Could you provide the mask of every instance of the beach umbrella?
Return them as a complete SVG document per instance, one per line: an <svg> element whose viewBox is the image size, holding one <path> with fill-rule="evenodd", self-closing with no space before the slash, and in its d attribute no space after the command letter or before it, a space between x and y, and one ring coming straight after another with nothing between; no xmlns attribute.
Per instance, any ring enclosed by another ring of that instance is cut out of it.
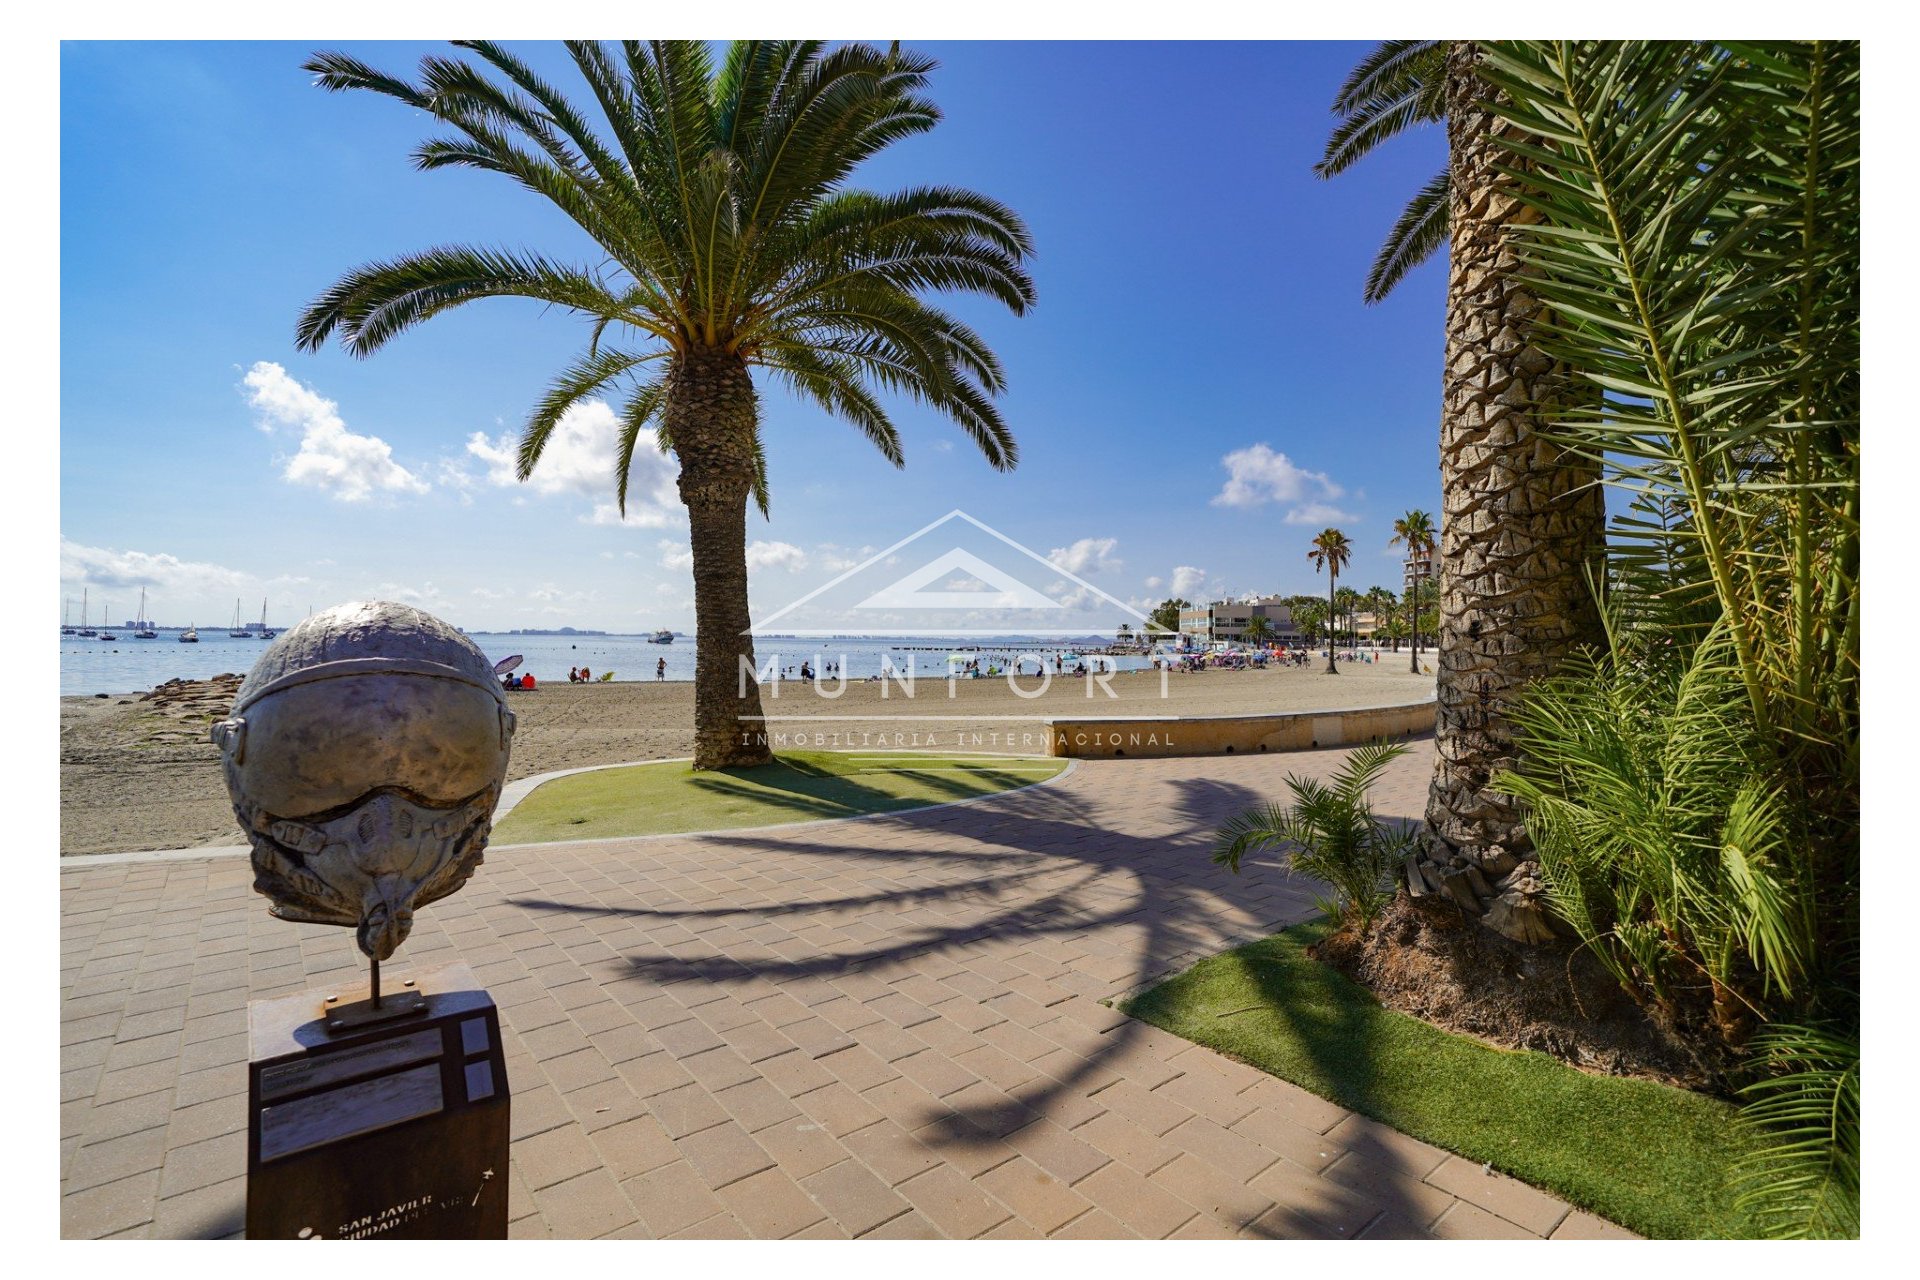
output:
<svg viewBox="0 0 1920 1280"><path fill-rule="evenodd" d="M514 670L521 665L524 660L523 655L516 654L505 658L494 664L493 671L495 675L503 675Z"/></svg>

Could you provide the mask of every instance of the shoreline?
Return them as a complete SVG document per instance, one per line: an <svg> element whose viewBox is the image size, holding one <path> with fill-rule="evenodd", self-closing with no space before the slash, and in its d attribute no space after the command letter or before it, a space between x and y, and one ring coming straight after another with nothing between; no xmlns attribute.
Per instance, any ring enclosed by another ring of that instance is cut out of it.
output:
<svg viewBox="0 0 1920 1280"><path fill-rule="evenodd" d="M1057 677L1035 696L1020 696L1002 678L948 681L922 676L911 699L896 686L850 680L837 697L820 697L808 686L782 681L778 698L762 693L767 726L777 749L965 751L994 754L1047 754L1044 719L1065 717L1238 716L1382 706L1432 696L1433 677L1409 675L1403 663L1342 664L1337 678L1311 668L1177 673L1163 679L1152 671L1110 676L1105 690L1082 678ZM207 725L226 714L232 686L197 682L146 694L60 698L60 853L73 855L242 844L244 840L232 816L216 750L206 737ZM562 682L508 695L519 721L510 758L508 782L563 769L692 755L692 684L683 680L573 685Z"/></svg>

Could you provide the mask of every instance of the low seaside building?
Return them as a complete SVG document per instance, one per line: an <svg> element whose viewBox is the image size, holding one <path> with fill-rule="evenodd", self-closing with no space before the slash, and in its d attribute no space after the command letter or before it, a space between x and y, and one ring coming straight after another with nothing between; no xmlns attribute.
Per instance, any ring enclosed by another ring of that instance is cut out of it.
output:
<svg viewBox="0 0 1920 1280"><path fill-rule="evenodd" d="M1269 625L1268 637L1269 643L1290 644L1301 640L1301 632L1293 620L1289 606L1277 595L1239 600L1221 601L1180 610L1180 630L1197 648L1219 644L1239 644L1247 641L1247 629L1254 617L1264 617Z"/></svg>

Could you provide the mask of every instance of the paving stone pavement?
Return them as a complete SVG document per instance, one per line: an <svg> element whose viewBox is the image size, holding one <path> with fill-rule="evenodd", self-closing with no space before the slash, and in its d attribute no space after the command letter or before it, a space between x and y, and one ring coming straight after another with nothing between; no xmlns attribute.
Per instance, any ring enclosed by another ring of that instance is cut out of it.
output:
<svg viewBox="0 0 1920 1280"><path fill-rule="evenodd" d="M1282 793L1285 772L1330 773L1341 751L1236 758L1086 761L1060 781L958 807L793 829L494 849L463 893L423 910L397 968L466 961L500 1004L513 1094L510 1210L515 1237L835 1238L1592 1237L1627 1233L1541 1192L1355 1115L1272 1077L1117 1013L1100 1002L1311 914L1311 886L1261 864L1235 878L1208 862L1208 837L1221 817ZM244 1222L246 1002L354 978L362 968L348 931L271 920L243 859L73 865L62 871L62 1235L232 1238ZM1413 817L1424 807L1430 740L1397 764L1374 792L1382 813Z"/></svg>

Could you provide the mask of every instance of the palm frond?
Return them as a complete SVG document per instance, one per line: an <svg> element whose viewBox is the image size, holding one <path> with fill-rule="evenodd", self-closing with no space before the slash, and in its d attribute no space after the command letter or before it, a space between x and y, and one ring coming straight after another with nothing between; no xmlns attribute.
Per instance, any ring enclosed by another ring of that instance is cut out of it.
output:
<svg viewBox="0 0 1920 1280"><path fill-rule="evenodd" d="M660 358L660 353L638 354L597 347L561 373L536 407L523 430L517 453L516 470L518 479L525 481L531 476L561 418L577 404L648 361Z"/></svg>
<svg viewBox="0 0 1920 1280"><path fill-rule="evenodd" d="M1856 1238L1859 1233L1860 1137L1860 1070L1858 1037L1823 1026L1771 1025L1751 1043L1760 1077L1743 1088L1742 1122L1748 1127L1754 1148L1736 1173L1737 1208L1747 1213L1760 1234L1774 1238Z"/></svg>
<svg viewBox="0 0 1920 1280"><path fill-rule="evenodd" d="M1429 259L1446 244L1448 231L1450 176L1443 168L1410 201L1397 220L1370 267L1363 291L1363 300L1370 304L1382 301L1411 270Z"/></svg>

